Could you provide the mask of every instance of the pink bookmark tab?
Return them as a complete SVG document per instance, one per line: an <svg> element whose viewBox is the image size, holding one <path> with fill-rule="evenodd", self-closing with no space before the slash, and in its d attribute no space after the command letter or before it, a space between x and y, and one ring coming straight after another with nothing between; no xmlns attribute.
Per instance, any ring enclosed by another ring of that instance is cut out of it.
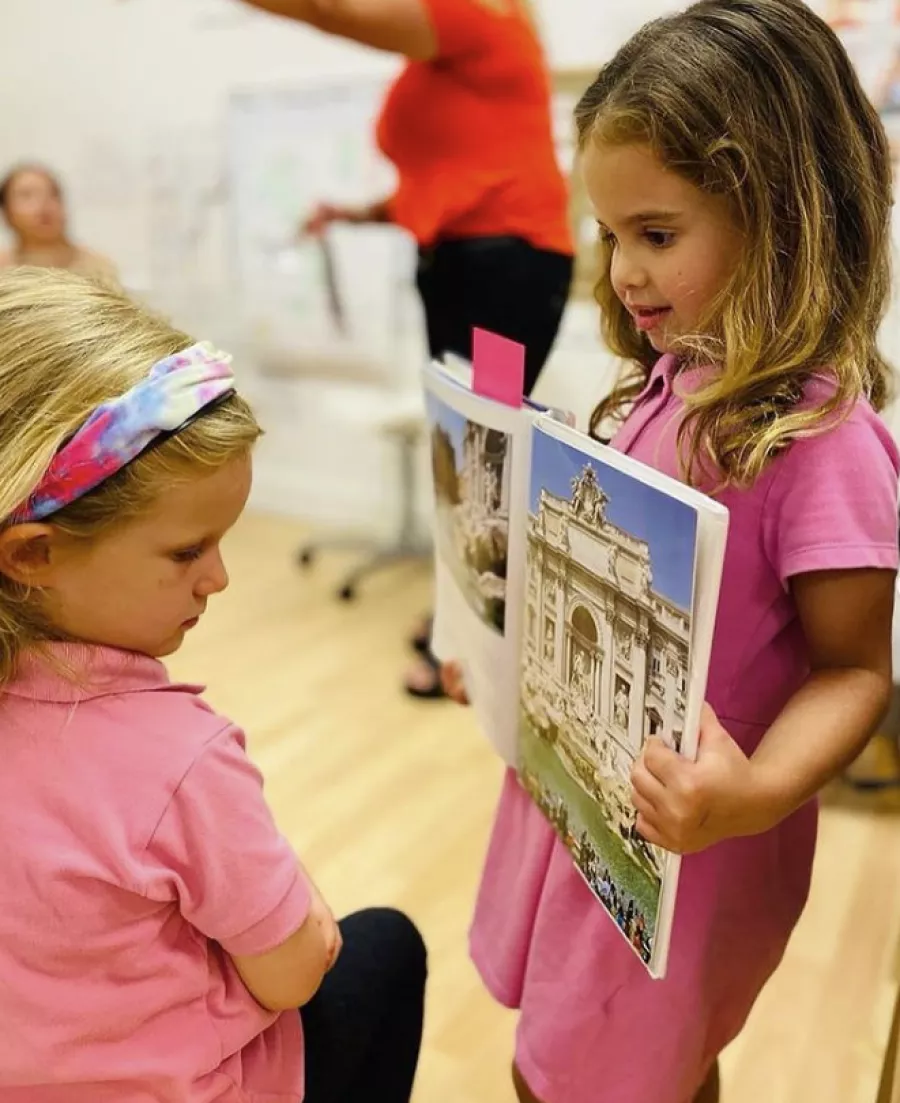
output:
<svg viewBox="0 0 900 1103"><path fill-rule="evenodd" d="M521 344L480 328L473 328L473 365L472 388L474 393L516 408L522 407L525 373L525 347Z"/></svg>

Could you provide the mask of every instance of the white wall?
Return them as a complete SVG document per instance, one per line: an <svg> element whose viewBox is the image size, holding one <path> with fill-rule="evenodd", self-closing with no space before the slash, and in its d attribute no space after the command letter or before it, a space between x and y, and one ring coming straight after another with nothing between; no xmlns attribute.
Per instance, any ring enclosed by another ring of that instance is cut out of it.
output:
<svg viewBox="0 0 900 1103"><path fill-rule="evenodd" d="M263 15L230 0L4 0L0 17L0 100L4 105L0 142L0 164L30 156L56 165L68 183L79 234L98 248L115 255L130 282L145 287L150 278L148 207L152 162L183 149L208 171L221 145L226 97L233 88L262 82L291 83L321 75L345 75L388 68L392 60Z"/></svg>
<svg viewBox="0 0 900 1103"><path fill-rule="evenodd" d="M0 167L29 157L47 162L61 174L67 186L76 237L115 258L128 285L161 305L189 329L244 351L244 369L253 357L235 326L236 310L228 289L227 195L224 189L224 122L227 99L234 89L264 85L296 86L319 78L356 78L393 72L395 60L254 12L235 0L0 0ZM376 434L337 415L366 408L364 393L287 381L263 381L247 378L268 430L259 455L256 502L288 511L367 527L388 525L396 506L390 454ZM540 0L540 16L552 63L558 67L598 66L640 23L675 6L666 0L601 3L596 0ZM609 381L610 363L594 343L596 320L590 307L571 309L559 347L541 385L540 397L572 407L583 417ZM421 348L414 333L389 367L399 384L413 375ZM194 236L203 246L180 259L181 244ZM189 205L180 200L182 190L194 197Z"/></svg>
<svg viewBox="0 0 900 1103"><path fill-rule="evenodd" d="M227 200L223 187L225 107L231 91L263 84L293 86L324 78L390 74L396 60L258 13L233 0L3 0L0 9L0 167L22 159L38 159L54 166L66 183L75 236L115 258L129 287L159 304L187 328L243 352L243 368L253 356L235 325L236 312L225 275L229 266ZM328 389L319 384L260 381L247 379L268 430L259 452L256 501L267 506L364 527L389 525L396 509L393 453L359 416L368 405L364 391ZM546 0L542 16L552 58L557 65L596 64L640 18L640 3L618 16L591 0ZM398 380L409 379L423 347L413 335L392 365ZM181 243L194 235L203 242L201 251L180 257ZM588 405L596 386L585 371L580 405ZM567 330L577 331L578 311L567 322ZM191 203L181 201L181 191L195 198ZM644 2L648 14L661 5ZM596 354L587 369L596 372Z"/></svg>
<svg viewBox="0 0 900 1103"><path fill-rule="evenodd" d="M0 104L4 105L0 138L0 166L27 156L42 159L57 167L67 181L81 237L116 256L131 284L145 287L150 281L150 166L153 159L182 149L208 172L212 153L220 147L226 100L232 89L260 84L289 85L322 77L391 73L396 66L394 59L259 13L234 0L3 0L0 16ZM553 64L560 66L595 65L643 19L673 6L665 0L638 0L631 4L597 4L590 0L543 0L541 18Z"/></svg>

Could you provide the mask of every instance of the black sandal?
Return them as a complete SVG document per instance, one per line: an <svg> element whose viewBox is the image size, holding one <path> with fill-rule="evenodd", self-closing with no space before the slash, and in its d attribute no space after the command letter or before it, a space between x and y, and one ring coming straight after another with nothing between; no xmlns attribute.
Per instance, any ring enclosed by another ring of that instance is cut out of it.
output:
<svg viewBox="0 0 900 1103"><path fill-rule="evenodd" d="M410 645L415 652L421 656L426 657L429 650L432 630L432 617L429 617L424 628L410 637Z"/></svg>
<svg viewBox="0 0 900 1103"><path fill-rule="evenodd" d="M425 649L419 652L421 658L433 672L434 680L431 686L425 689L405 683L404 687L407 694L418 699L440 699L446 697L441 681L440 674L441 663L427 646Z"/></svg>

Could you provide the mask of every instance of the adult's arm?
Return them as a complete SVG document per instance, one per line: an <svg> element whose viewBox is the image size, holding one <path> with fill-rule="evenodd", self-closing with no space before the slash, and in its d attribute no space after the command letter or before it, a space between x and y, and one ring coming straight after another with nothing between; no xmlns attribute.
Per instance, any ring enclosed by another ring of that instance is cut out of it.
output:
<svg viewBox="0 0 900 1103"><path fill-rule="evenodd" d="M429 60L436 56L438 48L437 36L424 0L244 0L250 5L261 10L306 24L319 30L384 51L400 54L414 60Z"/></svg>

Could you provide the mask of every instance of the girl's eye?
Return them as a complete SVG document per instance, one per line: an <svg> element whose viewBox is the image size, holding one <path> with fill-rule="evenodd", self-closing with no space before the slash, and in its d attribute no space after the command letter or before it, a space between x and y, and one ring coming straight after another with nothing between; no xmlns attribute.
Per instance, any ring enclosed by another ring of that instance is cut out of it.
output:
<svg viewBox="0 0 900 1103"><path fill-rule="evenodd" d="M650 245L658 249L666 248L672 245L675 237L674 233L670 231L654 230L646 230L645 236Z"/></svg>
<svg viewBox="0 0 900 1103"><path fill-rule="evenodd" d="M610 231L601 227L600 232L600 239L603 244L611 247L616 244L616 236Z"/></svg>
<svg viewBox="0 0 900 1103"><path fill-rule="evenodd" d="M173 553L172 557L175 562L182 563L190 562L199 559L203 551L202 547L197 546L188 548L181 549Z"/></svg>

